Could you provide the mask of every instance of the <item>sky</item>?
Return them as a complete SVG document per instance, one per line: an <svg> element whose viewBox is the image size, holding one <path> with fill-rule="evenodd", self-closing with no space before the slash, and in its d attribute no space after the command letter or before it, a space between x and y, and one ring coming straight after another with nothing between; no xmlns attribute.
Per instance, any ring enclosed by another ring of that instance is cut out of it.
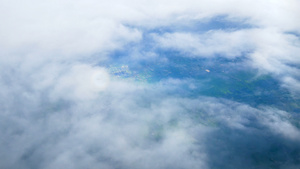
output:
<svg viewBox="0 0 300 169"><path fill-rule="evenodd" d="M229 169L237 168L254 169L300 169L300 21L299 0L197 0L113 0L109 1L97 0L46 0L42 1L32 0L21 1L13 0L0 0L0 169L55 169L59 168L72 169Z"/></svg>

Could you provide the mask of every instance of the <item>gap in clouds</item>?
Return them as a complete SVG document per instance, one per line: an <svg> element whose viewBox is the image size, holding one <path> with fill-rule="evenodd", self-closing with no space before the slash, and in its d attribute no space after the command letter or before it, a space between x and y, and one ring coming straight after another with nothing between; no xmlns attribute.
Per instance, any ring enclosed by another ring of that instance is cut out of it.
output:
<svg viewBox="0 0 300 169"><path fill-rule="evenodd" d="M155 41L152 36L153 32L158 32L162 35L167 33L163 31L177 31L186 27L182 24L182 28L176 28L168 27L169 30L163 28L145 31L142 40L137 43L133 43L126 45L123 49L115 51L109 54L110 60L98 64L107 67L112 75L121 78L133 79L137 81L151 83L160 83L164 84L167 79L177 79L177 83L181 83L181 89L172 92L184 96L195 97L202 95L224 98L248 104L256 107L262 105L274 106L276 108L290 112L300 112L300 98L285 88L283 88L280 80L268 73L261 74L257 68L251 66L251 61L248 56L252 54L252 50L241 51L240 55L231 58L225 57L221 54L216 54L212 57L200 57L192 54L179 51L175 49L169 49L157 47ZM226 23L226 17L218 16L208 23L204 23L203 27L223 29L249 29L249 26L233 22ZM193 29L201 29L191 23ZM190 31L188 27L185 31ZM193 30L195 34L199 33Z"/></svg>

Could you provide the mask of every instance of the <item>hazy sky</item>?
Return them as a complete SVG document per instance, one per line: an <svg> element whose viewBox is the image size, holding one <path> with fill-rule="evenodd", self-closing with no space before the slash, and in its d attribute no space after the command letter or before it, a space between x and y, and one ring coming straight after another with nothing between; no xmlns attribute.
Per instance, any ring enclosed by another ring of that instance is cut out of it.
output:
<svg viewBox="0 0 300 169"><path fill-rule="evenodd" d="M94 0L46 0L42 1L32 0L21 1L13 0L0 0L0 169L59 169L206 169L259 168L298 169L300 165L300 112L287 112L271 106L253 106L233 100L199 95L192 98L176 93L186 83L191 89L196 88L191 79L180 79L168 78L155 82L138 82L132 79L116 78L104 63L126 63L134 65L144 62L163 62L168 64L171 56L165 57L158 51L170 51L179 53L180 57L212 60L217 58L232 59L244 58L242 67L257 71L257 76L268 74L277 81L281 88L287 90L292 98L300 95L300 1L296 0L161 0L114 0L110 1ZM124 55L117 55L120 50Z"/></svg>

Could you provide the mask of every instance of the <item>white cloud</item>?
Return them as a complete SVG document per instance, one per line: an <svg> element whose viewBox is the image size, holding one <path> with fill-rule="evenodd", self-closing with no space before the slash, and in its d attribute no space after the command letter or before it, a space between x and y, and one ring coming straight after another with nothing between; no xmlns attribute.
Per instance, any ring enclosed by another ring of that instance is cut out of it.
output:
<svg viewBox="0 0 300 169"><path fill-rule="evenodd" d="M84 167L95 168L100 166L106 168L200 168L208 168L216 162L212 156L219 156L218 162L226 162L226 157L209 148L214 145L224 152L229 147L233 149L238 146L244 149L257 143L244 145L245 141L241 138L257 138L263 133L274 139L269 146L280 139L285 144L296 144L291 142L300 140L300 131L290 121L290 114L270 108L256 109L246 105L230 101L204 97L195 99L167 96L156 88L148 87L139 88L134 85L129 91L121 88L132 83L111 81L108 89L97 95L92 97L76 95L76 90L85 91L71 85L70 88L74 90L73 98L66 101L60 100L50 100L48 95L41 96L28 91L28 95L35 99L26 100L25 96L21 96L18 104L20 109L6 108L2 106L0 107L11 112L7 114L1 114L1 139L1 151L0 155L3 160L0 164L1 168L57 168L63 166L67 168L80 168ZM250 158L256 149L238 153L233 151L231 155L239 160L243 158ZM90 67L80 65L72 68L72 73L82 69L86 72L98 72ZM233 132L242 133L243 137L237 137L234 142L226 140L226 136L234 139L234 135L224 135L224 132L232 133ZM222 143L217 143L210 137L216 133L220 139L224 139ZM71 96L69 92L65 90L60 90L61 95ZM252 160L248 167L256 167ZM7 99L5 104L9 105L12 99ZM14 93L10 98L16 97L19 93ZM261 145L267 147L266 142L262 141ZM29 107L26 103L35 102ZM86 86L79 81L77 85ZM88 97L89 101L81 99ZM62 86L58 82L56 86ZM295 163L291 160L290 164Z"/></svg>
<svg viewBox="0 0 300 169"><path fill-rule="evenodd" d="M55 85L53 91L54 95L60 97L62 92L64 94L62 97L66 97L68 99L88 99L96 97L99 93L105 91L107 87L108 89L109 83L109 76L107 72L103 69L97 67L93 67L86 65L73 65L69 71L70 72L64 72L64 74L59 77L54 81Z"/></svg>
<svg viewBox="0 0 300 169"><path fill-rule="evenodd" d="M119 39L130 40L134 40L139 38L138 32L127 27L122 26L123 23L129 23L135 25L149 25L153 24L159 26L181 21L180 18L191 19L198 15L205 17L211 17L222 14L227 14L233 18L250 18L250 24L266 27L274 27L282 31L298 31L299 25L296 21L299 15L296 5L300 3L296 0L280 1L242 1L244 2L233 0L227 2L218 0L210 1L171 1L167 0L161 1L139 1L133 0L108 2L91 0L87 1L44 1L42 2L33 0L24 2L8 1L2 0L1 5L2 16L1 37L1 46L14 51L14 48L27 51L46 50L53 50L66 54L82 54L92 52L98 52L98 50L116 47L117 41L110 41Z"/></svg>
<svg viewBox="0 0 300 169"><path fill-rule="evenodd" d="M199 35L191 33L167 33L160 36L155 33L154 38L158 43L158 47L166 48L170 48L176 50L182 51L188 55L188 57L191 53L193 57L197 56L202 57L215 57L219 55L230 58L241 56L242 52L251 50L251 44L248 40L247 31L236 31L232 32L218 31L210 31L202 35Z"/></svg>
<svg viewBox="0 0 300 169"><path fill-rule="evenodd" d="M108 57L107 52L123 48L130 43L141 41L146 30L154 28L167 27L191 21L200 21L224 14L231 20L247 22L257 28L253 29L232 31L213 31L200 35L195 35L191 32L168 33L154 36L165 47L169 47L188 52L210 56L221 53L228 57L235 57L249 48L255 50L249 56L252 60L253 66L275 74L283 79L285 85L298 89L297 68L288 65L291 63L299 64L299 38L284 33L288 31L299 33L298 11L299 1L293 0L281 1L277 0L262 1L215 0L211 1L177 0L149 1L125 0L103 1L89 0L39 1L35 0L23 1L0 0L0 86L0 168L108 168L210 168L215 163L227 164L225 151L238 160L249 159L255 152L250 150L240 153L234 151L228 152L228 147L234 150L238 147L246 149L246 139L253 139L266 149L271 148L272 144L281 144L285 149L299 151L299 144L292 141L299 141L299 129L291 123L286 112L269 109L257 109L239 103L203 97L196 99L189 99L176 96L167 96L166 85L173 85L173 90L185 82L172 79L152 85L148 84L138 85L133 81L112 80L106 69L96 65ZM288 164L296 165L298 161L289 154ZM255 168L255 162L251 161L248 165ZM274 139L268 145L267 136ZM149 51L149 56L159 57ZM241 168L234 161L235 168Z"/></svg>

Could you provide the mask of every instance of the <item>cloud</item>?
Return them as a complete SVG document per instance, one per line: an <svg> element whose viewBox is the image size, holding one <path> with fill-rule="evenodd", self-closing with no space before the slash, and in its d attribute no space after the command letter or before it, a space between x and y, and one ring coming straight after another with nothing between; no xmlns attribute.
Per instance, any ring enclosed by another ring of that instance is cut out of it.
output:
<svg viewBox="0 0 300 169"><path fill-rule="evenodd" d="M244 31L224 32L226 31L210 31L201 35L189 33L168 33L161 35L163 36L158 35L154 35L154 39L158 44L158 46L164 48L168 48L181 51L188 56L199 57L214 57L220 55L224 57L232 58L237 57L242 55L242 52L249 51L251 50L251 44L247 40L247 33Z"/></svg>
<svg viewBox="0 0 300 169"><path fill-rule="evenodd" d="M106 90L106 89L109 85L109 76L107 72L103 69L97 67L93 67L86 65L72 65L71 70L67 71L69 72L63 72L65 73L54 80L56 81L51 83L56 83L56 84L52 90L53 90L53 94L57 96L57 97L61 97L68 99L88 99L96 97L99 92L102 92ZM65 93L62 97L61 94L61 93Z"/></svg>
<svg viewBox="0 0 300 169"><path fill-rule="evenodd" d="M193 79L167 79L163 81L139 83L133 79L119 79L110 74L105 61L118 62L110 55L120 49L136 55L129 57L124 56L123 61L143 65L137 57L153 57L142 61L146 62L164 58L156 51L158 47L212 58L216 55L233 59L247 52L248 64L264 73L271 73L283 82L283 86L297 92L299 81L298 69L299 59L299 31L298 12L299 0L278 1L250 1L224 0L202 1L187 0L169 1L123 0L105 1L87 0L42 1L30 0L25 2L1 0L0 55L0 168L71 168L98 168L111 169L134 168L139 169L192 168L299 168L300 136L298 115L282 111L269 107L252 107L248 105L218 98L212 98L201 96L190 98L180 92L183 85L193 89ZM250 25L246 28L204 31L185 30L185 26L191 23L200 23L212 20L218 16L227 16L225 20ZM150 40L145 46L137 45ZM137 46L134 51L130 51L133 45ZM170 29L179 27L184 30ZM158 33L158 29L165 30Z"/></svg>
<svg viewBox="0 0 300 169"><path fill-rule="evenodd" d="M226 100L206 97L201 97L193 99L168 94L168 86L173 86L173 91L177 91L185 81L170 79L157 84L139 85L132 81L113 79L107 75L105 69L93 66L72 64L71 66L61 65L62 68L45 67L40 76L29 77L27 81L19 77L0 80L8 84L2 84L1 95L2 100L1 109L1 142L1 168L84 168L165 168L218 168L237 168L244 165L244 168L262 168L276 165L284 168L288 165L297 168L300 133L299 129L292 119L297 119L296 115L266 107L257 109L247 105ZM236 160L228 165L229 157ZM44 76L49 76L48 79L39 79ZM110 80L104 80L105 75ZM282 160L282 165L276 162ZM96 83L100 79L100 84ZM274 152L275 148L280 148Z"/></svg>
<svg viewBox="0 0 300 169"><path fill-rule="evenodd" d="M204 97L193 99L167 95L152 87L137 87L130 82L120 81L111 81L108 89L102 92L94 91L97 96L91 97L87 100L75 97L71 100L67 98L53 100L50 95L42 95L47 91L42 91L38 94L27 91L27 95L20 95L14 92L0 108L6 112L1 114L1 139L1 150L1 168L56 168L60 167L71 168L96 168L100 167L107 168L197 168L212 168L221 165L225 168L240 167L242 162L246 160L247 164L246 168L276 165L276 160L283 160L284 164L278 166L297 165L297 155L291 154L293 148L297 153L299 148L300 131L291 121L291 115L285 112L269 108L256 109L247 105L226 100ZM271 152L275 145L287 151L284 158L279 157L283 150ZM255 155L263 155L263 160L257 163ZM231 156L236 161L229 164L227 154ZM60 94L68 96L68 91L61 89ZM19 98L16 103L10 103L17 95ZM81 66L75 70L86 69L93 69ZM132 90L123 90L130 85ZM12 109L15 104L19 105L17 109ZM275 161L267 161L274 157ZM12 107L3 107L10 104ZM82 98L86 98L85 94Z"/></svg>

